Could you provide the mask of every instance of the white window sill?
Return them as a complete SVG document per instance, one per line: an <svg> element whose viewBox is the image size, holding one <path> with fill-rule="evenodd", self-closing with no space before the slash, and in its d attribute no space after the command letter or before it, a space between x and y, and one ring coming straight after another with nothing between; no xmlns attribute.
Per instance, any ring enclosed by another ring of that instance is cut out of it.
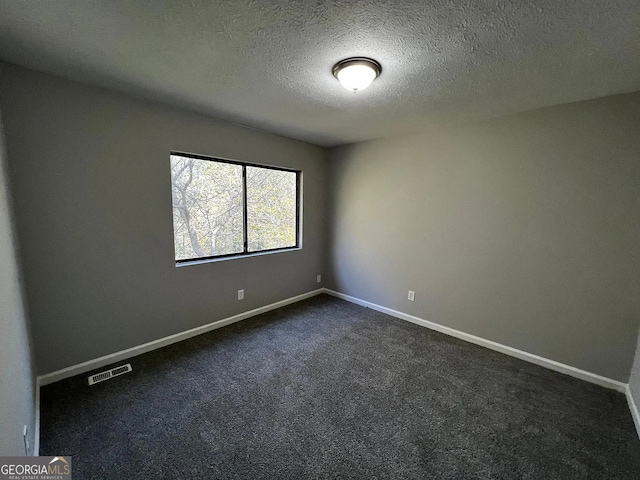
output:
<svg viewBox="0 0 640 480"><path fill-rule="evenodd" d="M182 262L174 264L177 267L181 267L211 263L221 262L254 257L267 255L278 254L302 250L302 247L296 247L292 248L288 248L268 251L243 254L225 257L201 259L196 259Z"/></svg>

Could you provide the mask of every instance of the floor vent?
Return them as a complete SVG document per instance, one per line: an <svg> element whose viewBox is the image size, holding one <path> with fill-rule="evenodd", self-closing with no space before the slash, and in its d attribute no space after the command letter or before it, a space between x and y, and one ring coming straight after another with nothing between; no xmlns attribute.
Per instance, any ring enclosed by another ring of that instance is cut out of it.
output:
<svg viewBox="0 0 640 480"><path fill-rule="evenodd" d="M112 378L132 371L132 368L130 364L126 364L112 369L107 371L96 374L88 377L88 384L92 385Z"/></svg>

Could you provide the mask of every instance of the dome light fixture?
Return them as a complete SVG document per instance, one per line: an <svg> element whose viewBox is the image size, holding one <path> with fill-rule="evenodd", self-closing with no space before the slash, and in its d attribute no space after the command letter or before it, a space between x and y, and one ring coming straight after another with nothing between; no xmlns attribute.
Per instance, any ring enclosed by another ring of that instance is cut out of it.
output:
<svg viewBox="0 0 640 480"><path fill-rule="evenodd" d="M355 93L366 88L380 75L382 68L378 62L372 59L363 57L353 57L342 60L334 66L332 71L334 76L338 79L343 87Z"/></svg>

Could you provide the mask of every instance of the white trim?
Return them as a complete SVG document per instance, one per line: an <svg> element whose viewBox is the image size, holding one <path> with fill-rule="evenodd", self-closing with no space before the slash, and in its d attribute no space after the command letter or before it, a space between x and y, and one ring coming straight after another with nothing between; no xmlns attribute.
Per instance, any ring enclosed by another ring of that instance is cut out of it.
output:
<svg viewBox="0 0 640 480"><path fill-rule="evenodd" d="M33 456L39 456L40 436L40 382L38 377L36 377L35 382L35 406L34 427L33 450Z"/></svg>
<svg viewBox="0 0 640 480"><path fill-rule="evenodd" d="M342 299L422 326L490 349L576 378L624 393L627 389L627 384L561 363L485 339L411 315L388 308L325 288L323 292Z"/></svg>
<svg viewBox="0 0 640 480"><path fill-rule="evenodd" d="M302 250L302 246L295 246L275 250L263 251L252 253L244 253L235 255L200 259L194 259L178 263L177 261L174 266L177 268L196 265L200 265L210 263L220 262L239 259L270 255Z"/></svg>
<svg viewBox="0 0 640 480"><path fill-rule="evenodd" d="M182 332L104 356L36 377L38 385L43 386L117 362L199 335L225 326L311 297L324 293L322 288L309 292L226 318Z"/></svg>
<svg viewBox="0 0 640 480"><path fill-rule="evenodd" d="M636 429L639 439L640 437L640 413L636 404L629 386L628 385L625 392L629 407Z"/></svg>

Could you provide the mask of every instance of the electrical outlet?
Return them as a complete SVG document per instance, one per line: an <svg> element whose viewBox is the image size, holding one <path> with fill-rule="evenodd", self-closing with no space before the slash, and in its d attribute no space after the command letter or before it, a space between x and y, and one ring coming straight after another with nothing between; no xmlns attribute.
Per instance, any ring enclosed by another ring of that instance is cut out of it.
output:
<svg viewBox="0 0 640 480"><path fill-rule="evenodd" d="M414 300L415 302L415 292L413 291L409 291L408 294L408 300L413 302Z"/></svg>
<svg viewBox="0 0 640 480"><path fill-rule="evenodd" d="M28 429L27 425L24 425L23 430L23 437L25 452L25 456L29 456L30 447L28 437Z"/></svg>
<svg viewBox="0 0 640 480"><path fill-rule="evenodd" d="M238 300L243 300L244 298L244 289L240 289L239 291L238 289Z"/></svg>
<svg viewBox="0 0 640 480"><path fill-rule="evenodd" d="M317 283L321 283L321 275L317 275Z"/></svg>

